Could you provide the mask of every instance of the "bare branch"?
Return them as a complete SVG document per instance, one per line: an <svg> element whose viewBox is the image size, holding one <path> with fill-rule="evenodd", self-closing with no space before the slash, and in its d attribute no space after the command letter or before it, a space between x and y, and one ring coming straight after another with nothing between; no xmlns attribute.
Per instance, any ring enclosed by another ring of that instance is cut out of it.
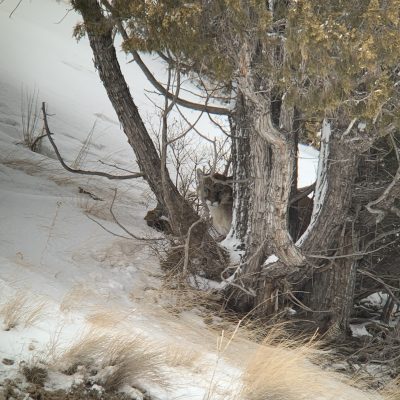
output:
<svg viewBox="0 0 400 400"><path fill-rule="evenodd" d="M68 15L72 10L73 12L73 8L69 9L67 9L65 14L64 15L59 21L55 22L55 24L59 24L62 23L62 22Z"/></svg>
<svg viewBox="0 0 400 400"><path fill-rule="evenodd" d="M144 241L152 241L163 240L166 238L148 238L140 237L136 235L131 232L124 226L119 222L114 213L113 208L116 199L117 193L117 189L114 189L114 194L113 199L111 203L109 211L115 223L126 233L132 238L137 240Z"/></svg>
<svg viewBox="0 0 400 400"><path fill-rule="evenodd" d="M211 168L213 174L215 172L215 168L218 155L216 145L216 140L213 140L202 134L196 127L192 125L192 128L198 135L204 139L209 142L213 145L214 153L214 162L212 167ZM182 112L178 106L175 108L177 109L179 113L188 125L191 125L191 124Z"/></svg>
<svg viewBox="0 0 400 400"><path fill-rule="evenodd" d="M169 140L167 144L168 145L172 144L185 136L196 126L203 114L203 112L201 112L198 117L194 123L190 123L188 128L181 134L174 138Z"/></svg>
<svg viewBox="0 0 400 400"><path fill-rule="evenodd" d="M50 136L54 133L51 133L48 124L47 115L45 107L45 101L42 104L42 109L44 124L44 128L48 138L52 146L59 161L64 168L65 169L70 172L84 175L101 176L111 180L118 180L133 179L137 178L144 177L144 174L140 173L136 173L128 175L112 175L104 172L98 171L87 171L78 169L74 169L68 166L64 161L52 137Z"/></svg>
<svg viewBox="0 0 400 400"><path fill-rule="evenodd" d="M312 184L306 187L299 189L298 193L292 198L290 198L289 203L290 207L292 205L303 198L307 196L315 190L315 183Z"/></svg>
<svg viewBox="0 0 400 400"><path fill-rule="evenodd" d="M393 204L396 198L398 198L400 194L400 164L396 173L391 183L387 187L379 198L373 201L369 202L366 206L367 210L372 214L376 214L377 222L381 222L386 215L389 210L399 216L400 212ZM397 153L397 147L395 147L396 155Z"/></svg>
<svg viewBox="0 0 400 400"><path fill-rule="evenodd" d="M132 54L134 60L140 68L150 82L162 95L167 96L171 101L174 97L174 94L165 89L164 86L159 83L143 61L138 52L134 50L130 50L131 56ZM222 107L211 106L195 103L181 98L177 98L176 103L187 108L199 111L203 111L208 112L212 114L223 115L230 115L230 110ZM125 41L129 40L129 37L120 19L115 18L116 25L122 36ZM114 16L114 11L111 5L107 1L101 0L101 2L108 10Z"/></svg>
<svg viewBox="0 0 400 400"><path fill-rule="evenodd" d="M332 260L346 258L352 258L352 257L356 258L363 257L366 255L374 253L379 251L394 244L394 243L398 242L398 238L394 240L381 246L380 247L370 251L357 252L353 253L335 256L330 256L311 254L306 254L307 257L312 258L321 259Z"/></svg>
<svg viewBox="0 0 400 400"><path fill-rule="evenodd" d="M391 289L398 290L398 288L393 287L387 284L380 278L376 276L370 272L362 269L358 269L358 273L359 272L364 275L369 277L382 285L388 293L391 298L398 304L400 305L400 300L396 297Z"/></svg>
<svg viewBox="0 0 400 400"><path fill-rule="evenodd" d="M136 172L117 166L119 165L103 162L105 161L99 160L97 161L104 165L112 167L116 169L131 173L135 173Z"/></svg>
<svg viewBox="0 0 400 400"><path fill-rule="evenodd" d="M129 240L132 240L132 238L121 235L118 234L113 232L107 228L102 224L98 221L96 220L87 213L84 214L90 219L90 220L94 222L98 225L108 233L112 234L114 236L122 238Z"/></svg>
<svg viewBox="0 0 400 400"><path fill-rule="evenodd" d="M19 0L19 1L15 7L9 15L9 18L11 18L14 13L18 8L22 2L22 0Z"/></svg>

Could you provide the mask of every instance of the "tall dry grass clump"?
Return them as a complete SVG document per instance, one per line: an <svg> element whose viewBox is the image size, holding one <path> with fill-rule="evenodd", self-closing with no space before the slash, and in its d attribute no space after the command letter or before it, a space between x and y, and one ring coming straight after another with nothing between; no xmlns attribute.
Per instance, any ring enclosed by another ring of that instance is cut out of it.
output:
<svg viewBox="0 0 400 400"><path fill-rule="evenodd" d="M384 400L400 400L400 376L384 388L383 392L383 396Z"/></svg>
<svg viewBox="0 0 400 400"><path fill-rule="evenodd" d="M135 386L144 381L166 386L165 377L162 367L165 363L162 351L155 344L140 336L131 336L117 332L102 332L94 329L88 331L68 349L59 356L55 366L69 374L74 374L81 365L91 372L91 380L103 386L106 391L114 391L126 384Z"/></svg>
<svg viewBox="0 0 400 400"><path fill-rule="evenodd" d="M316 342L313 338L304 340L288 337L278 328L271 328L264 341L259 347L249 358L241 378L242 382L240 387L231 400L308 400L313 399L318 400L361 400L382 399L376 392L358 390L351 386L351 380L332 372L325 371L314 364L324 356L319 347L320 343ZM400 400L400 397L393 397L388 400Z"/></svg>
<svg viewBox="0 0 400 400"><path fill-rule="evenodd" d="M241 387L235 395L233 400L286 400L337 399L342 397L327 397L327 384L329 375L313 364L321 355L315 340L302 340L290 338L279 328L272 328L268 333L262 344L258 348L250 357L244 369Z"/></svg>
<svg viewBox="0 0 400 400"><path fill-rule="evenodd" d="M23 143L31 150L35 152L40 152L40 135L37 128L40 112L38 105L38 99L39 91L35 88L32 92L22 89L21 100L21 113L22 131Z"/></svg>
<svg viewBox="0 0 400 400"><path fill-rule="evenodd" d="M26 328L33 325L41 318L46 307L46 301L41 299L30 296L25 291L18 291L16 294L8 299L0 305L0 315L3 319L3 329L7 331L16 327L17 325L21 325Z"/></svg>

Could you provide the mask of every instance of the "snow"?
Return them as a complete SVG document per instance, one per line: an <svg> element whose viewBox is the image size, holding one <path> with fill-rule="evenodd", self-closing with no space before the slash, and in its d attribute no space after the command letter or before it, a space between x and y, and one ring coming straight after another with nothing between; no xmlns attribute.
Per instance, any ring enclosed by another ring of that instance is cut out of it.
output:
<svg viewBox="0 0 400 400"><path fill-rule="evenodd" d="M300 247L307 237L309 233L313 228L317 220L319 211L323 205L327 189L326 169L328 168L329 146L329 140L331 133L331 127L328 121L324 119L322 127L321 144L321 149L318 160L318 169L317 167L318 174L316 178L316 183L314 200L313 205L313 210L310 223L306 230L296 243L296 245Z"/></svg>
<svg viewBox="0 0 400 400"><path fill-rule="evenodd" d="M387 301L389 297L387 293L379 292L375 292L364 298L360 300L361 305L362 304L366 304L377 309L379 309L383 308Z"/></svg>
<svg viewBox="0 0 400 400"><path fill-rule="evenodd" d="M367 330L365 326L365 324L350 324L349 326L351 330L353 338L354 337L359 337L372 336Z"/></svg>
<svg viewBox="0 0 400 400"><path fill-rule="evenodd" d="M67 377L61 367L68 362L67 352L86 337L141 338L144 347L163 355L172 344L178 353L192 352L194 361L184 355L180 364L161 361L159 367L166 382L161 383L145 377L124 384L121 390L133 399L142 399L145 390L155 399L227 399L241 386L241 375L245 362L257 345L245 340L233 340L223 353L216 345L220 335L209 329L195 308L177 315L168 312L161 282L162 272L154 250L155 242L126 239L111 235L91 220L89 216L116 234L124 234L111 217L109 209L116 187L118 191L114 207L117 218L136 235L149 238L160 236L145 224L143 218L151 200L148 187L142 180L108 181L102 178L72 175L62 169L47 143L41 155L34 153L21 145L21 88L28 92L35 88L39 91L39 100L48 103L49 122L59 149L68 163L74 162L95 121L95 128L83 168L113 171L97 161L101 160L137 171L133 155L94 68L88 42L83 38L79 44L71 37L72 28L79 18L74 12L65 13L70 8L66 3L49 0L36 0L32 2L22 2L10 19L9 15L18 1L5 1L0 4L0 49L2 56L0 67L0 321L0 384L7 379L22 379L22 391L27 383L21 375L21 365L43 365L49 370L46 389L66 389L87 379L88 371L86 365L78 365L76 372ZM152 89L136 66L125 55L119 54L120 59L135 101L143 115L154 119L154 106L147 96L154 101L159 97L145 92ZM366 399L366 395L332 378L329 382L340 390L342 399ZM101 379L113 372L111 365L104 365L96 375L98 380L91 387L103 392ZM300 158L315 172L315 151L304 147ZM144 58L154 72L165 74L159 61L149 56ZM214 128L203 117L200 124L212 137ZM80 187L104 200L98 201L79 191ZM12 310L14 325L7 326L7 310ZM4 359L13 360L12 365L5 365ZM209 397L205 397L212 387L216 388ZM304 179L303 186L313 183ZM196 114L187 113L192 120Z"/></svg>
<svg viewBox="0 0 400 400"><path fill-rule="evenodd" d="M278 261L280 259L274 254L273 254L269 256L265 261L263 265L264 266L269 266L267 265L272 264Z"/></svg>

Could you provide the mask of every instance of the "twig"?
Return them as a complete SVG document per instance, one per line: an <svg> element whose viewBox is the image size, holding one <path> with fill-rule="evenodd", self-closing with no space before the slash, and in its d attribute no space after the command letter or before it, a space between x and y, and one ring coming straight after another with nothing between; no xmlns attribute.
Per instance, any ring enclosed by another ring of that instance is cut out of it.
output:
<svg viewBox="0 0 400 400"><path fill-rule="evenodd" d="M31 150L35 149L36 144L42 139L47 136L47 133L43 133L45 134L40 135L37 137L36 137L31 146L30 145ZM53 134L52 132L51 134Z"/></svg>
<svg viewBox="0 0 400 400"><path fill-rule="evenodd" d="M112 216L115 223L126 233L133 238L137 240L144 241L152 241L163 240L166 239L162 237L160 238L145 238L137 236L131 232L124 226L119 222L114 213L113 208L116 198L117 194L117 190L115 187L114 192L114 194L110 207L109 211Z"/></svg>
<svg viewBox="0 0 400 400"><path fill-rule="evenodd" d="M387 284L381 279L368 271L362 269L358 269L358 273L359 272L364 275L369 277L382 285L388 293L391 298L399 305L400 305L400 300L396 297L391 289L398 290L398 288L393 287Z"/></svg>
<svg viewBox="0 0 400 400"><path fill-rule="evenodd" d="M344 258L357 257L362 257L366 255L374 253L383 249L397 242L399 240L397 239L383 245L376 249L370 251L358 252L343 255L333 256L328 256L312 254L306 254L306 257L320 259L332 260Z"/></svg>
<svg viewBox="0 0 400 400"><path fill-rule="evenodd" d="M59 21L54 23L55 24L60 24L68 15L72 10L73 12L73 8L69 9L67 9L65 14L64 15Z"/></svg>
<svg viewBox="0 0 400 400"><path fill-rule="evenodd" d="M88 217L86 218L88 218L97 224L103 229L107 232L115 236L129 240L132 240L132 238L121 235L113 232L107 228L102 224L98 221L96 220L87 213L84 214Z"/></svg>
<svg viewBox="0 0 400 400"><path fill-rule="evenodd" d="M111 180L116 180L133 179L137 178L144 177L144 174L140 173L136 173L128 175L122 175L120 176L116 175L112 175L104 172L98 171L87 171L78 169L74 169L70 167L66 164L61 156L59 151L54 141L51 136L53 134L50 130L48 125L46 109L45 108L45 101L42 104L42 110L44 122L44 128L46 133L58 159L62 166L68 171L74 173L86 175L101 176Z"/></svg>
<svg viewBox="0 0 400 400"><path fill-rule="evenodd" d="M213 140L204 135L193 125L192 128L198 135L204 139L209 142L213 145L214 155L214 164L211 169L212 171L210 172L214 173L215 172L215 168L217 157L218 159L218 154L216 146L216 140ZM176 108L181 116L189 126L191 125L190 123L178 106L176 106Z"/></svg>
<svg viewBox="0 0 400 400"><path fill-rule="evenodd" d="M167 96L171 100L176 96L168 90L164 88L164 86L158 82L154 76L151 72L147 67L141 58L138 52L134 50L130 50L134 60L140 68L150 82L162 95ZM205 111L213 114L224 115L230 115L230 110L222 107L209 106L192 102L181 98L176 98L176 103L187 108L199 111ZM129 40L129 36L126 31L120 19L115 14L115 10L108 1L102 0L100 1L107 9L112 15L115 19L116 26L120 32L122 37L125 41Z"/></svg>
<svg viewBox="0 0 400 400"><path fill-rule="evenodd" d="M99 160L97 161L104 165L112 167L116 169L131 173L135 173L135 172L118 166L115 164L107 163L101 160Z"/></svg>
<svg viewBox="0 0 400 400"><path fill-rule="evenodd" d="M18 8L22 2L22 0L19 0L19 1L16 6L9 15L9 18L11 18L13 14Z"/></svg>

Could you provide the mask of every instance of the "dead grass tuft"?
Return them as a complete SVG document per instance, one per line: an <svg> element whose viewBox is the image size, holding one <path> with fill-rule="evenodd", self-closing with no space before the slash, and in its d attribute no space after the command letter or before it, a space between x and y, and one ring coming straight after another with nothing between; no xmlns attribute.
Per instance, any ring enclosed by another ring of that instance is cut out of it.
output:
<svg viewBox="0 0 400 400"><path fill-rule="evenodd" d="M384 389L382 392L383 398L386 400L400 400L400 377L398 377L386 387Z"/></svg>
<svg viewBox="0 0 400 400"><path fill-rule="evenodd" d="M59 357L59 367L65 372L71 374L75 372L79 366L83 366L95 372L91 379L97 383L102 385L106 391L113 392L125 384L133 385L143 380L151 382L165 385L164 373L160 369L165 363L165 358L159 348L152 343L140 336L129 336L118 333L120 332L104 333L99 332L98 329L92 329L87 332L75 343Z"/></svg>
<svg viewBox="0 0 400 400"><path fill-rule="evenodd" d="M12 297L0 306L0 314L3 318L4 330L8 331L19 325L23 325L25 328L33 325L40 319L47 304L45 301L38 298L33 298L29 296L23 291L19 291Z"/></svg>
<svg viewBox="0 0 400 400"><path fill-rule="evenodd" d="M48 373L47 369L41 366L32 364L34 365L24 365L21 370L23 374L27 381L28 382L33 384L38 385L43 387L48 375Z"/></svg>
<svg viewBox="0 0 400 400"><path fill-rule="evenodd" d="M103 362L105 366L110 366L102 380L106 390L111 391L115 390L125 384L133 384L138 383L138 379L142 379L153 382L164 383L160 369L163 364L163 357L161 353L155 349L153 345L149 343L142 338L138 337L132 338L126 338L122 337L113 340L107 351Z"/></svg>
<svg viewBox="0 0 400 400"><path fill-rule="evenodd" d="M166 364L172 367L183 367L192 369L196 367L196 370L199 365L199 361L201 357L201 352L191 349L183 348L179 346L175 345L171 345L166 348L165 360Z"/></svg>
<svg viewBox="0 0 400 400"><path fill-rule="evenodd" d="M264 341L250 357L242 375L242 382L241 387L234 398L236 400L292 400L327 399L349 399L356 394L356 399L376 399L376 393L362 393L350 387L350 381L336 374L325 371L313 364L322 357L322 353L318 348L320 344L312 340L291 338L279 328L271 328Z"/></svg>
<svg viewBox="0 0 400 400"><path fill-rule="evenodd" d="M158 292L159 296L162 300L163 307L172 314L177 315L185 311L196 309L200 311L205 318L210 313L214 315L219 313L223 313L220 296L210 291L200 290L193 287L184 279L175 276L165 277L163 285Z"/></svg>
<svg viewBox="0 0 400 400"><path fill-rule="evenodd" d="M312 346L302 345L297 350L291 349L290 353L286 347L272 347L269 345L262 345L249 362L245 370L243 377L243 386L240 397L250 400L287 400L310 399L310 394L317 395L322 395L325 389L318 383L319 371L307 365L308 358L312 353Z"/></svg>
<svg viewBox="0 0 400 400"><path fill-rule="evenodd" d="M70 312L77 308L82 308L82 302L94 294L93 291L86 287L82 284L75 284L64 296L60 304L59 308L61 312L65 313Z"/></svg>
<svg viewBox="0 0 400 400"><path fill-rule="evenodd" d="M117 326L122 323L124 323L129 315L130 313L117 310L110 311L106 311L102 310L89 315L86 318L87 322L92 325L96 327L103 328L112 328Z"/></svg>

